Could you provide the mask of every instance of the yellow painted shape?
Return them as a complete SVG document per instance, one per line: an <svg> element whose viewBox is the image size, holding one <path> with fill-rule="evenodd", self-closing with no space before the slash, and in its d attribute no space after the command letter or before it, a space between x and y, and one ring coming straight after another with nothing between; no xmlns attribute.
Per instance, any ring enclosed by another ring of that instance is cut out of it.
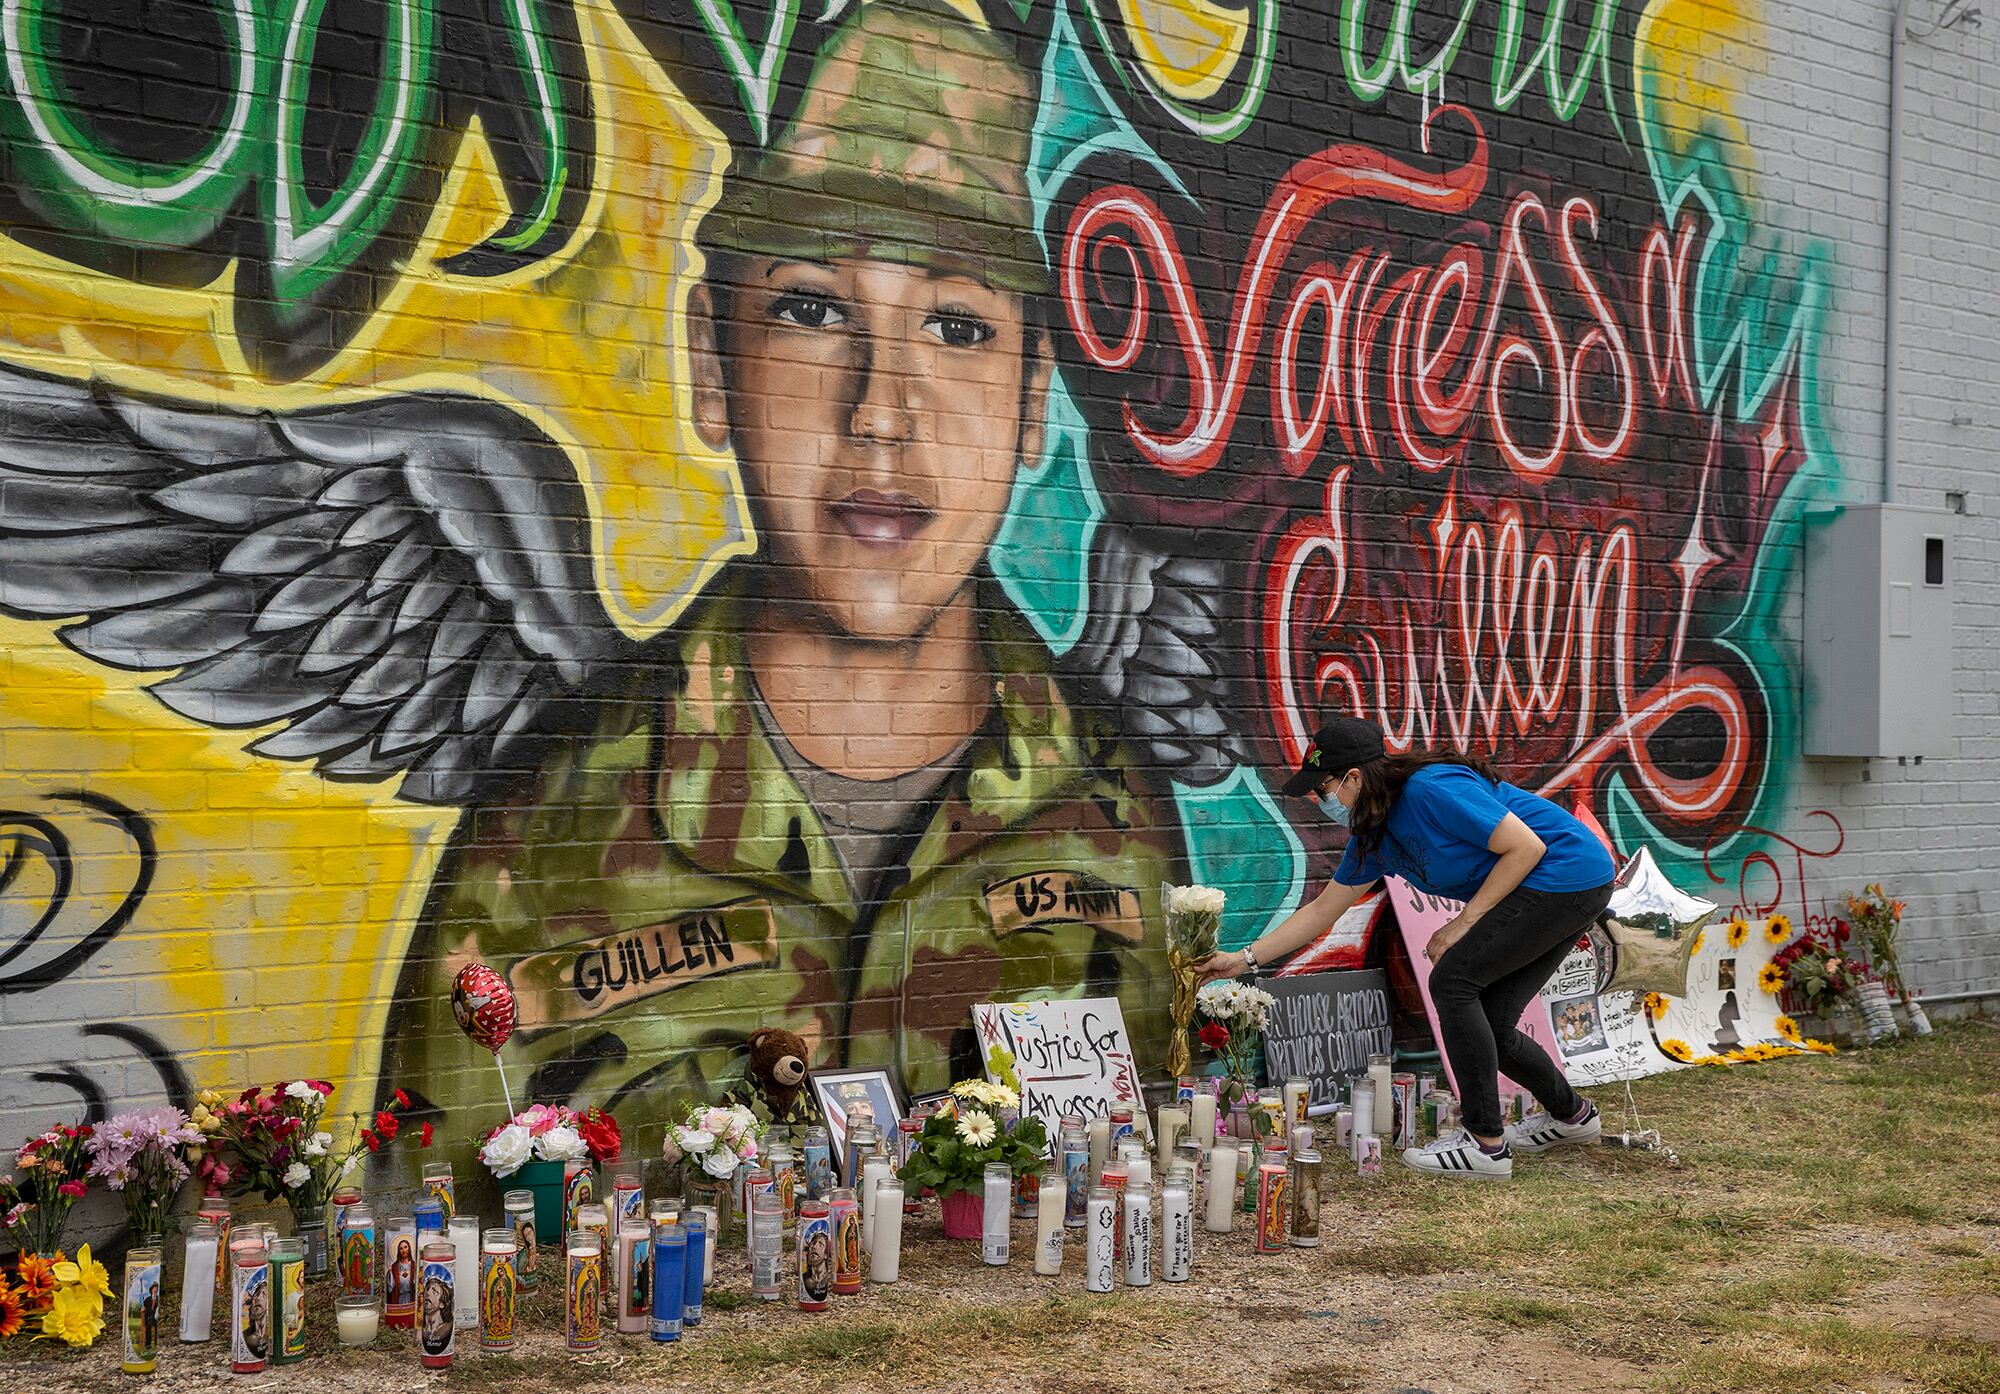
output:
<svg viewBox="0 0 2000 1394"><path fill-rule="evenodd" d="M577 232L559 251L502 277L454 276L442 264L504 225L508 212L490 148L477 123L464 134L432 216L403 274L356 336L308 379L282 384L260 380L239 347L229 267L211 285L187 289L148 287L86 270L0 237L0 357L50 374L95 378L172 397L248 408L299 409L429 388L498 400L533 421L569 455L590 504L596 578L609 614L633 638L649 638L674 622L727 560L754 551L755 537L734 455L706 448L694 431L685 305L704 268L693 232L717 196L729 153L726 138L679 93L606 0L582 0L577 11L596 119L597 177Z"/></svg>
<svg viewBox="0 0 2000 1394"><path fill-rule="evenodd" d="M1732 147L1732 160L1747 168L1755 150L1736 113L1741 93L1769 66L1766 46L1760 41L1763 29L1750 0L1653 0L1642 17L1635 36L1636 61L1643 71L1650 115L1670 141L1674 155L1684 155L1699 138L1719 139Z"/></svg>
<svg viewBox="0 0 2000 1394"><path fill-rule="evenodd" d="M1185 101L1203 101L1217 93L1236 68L1250 27L1250 12L1212 4L1209 0L1119 0L1119 10L1136 56L1157 85L1170 96Z"/></svg>
<svg viewBox="0 0 2000 1394"><path fill-rule="evenodd" d="M95 983L130 983L135 1007L131 1020L162 1039L199 1087L312 1075L337 1082L336 1111L368 1105L388 1008L417 914L458 812L396 804L381 785L346 785L323 780L301 767L244 754L241 733L215 733L169 714L128 675L113 673L66 650L44 626L0 619L0 806L78 821L44 796L84 787L145 814L157 841L156 876L133 922L48 996L52 1020L64 1016L63 993ZM102 855L82 869L92 908L115 906L131 884L132 858ZM36 884L27 877L9 895L31 898Z"/></svg>

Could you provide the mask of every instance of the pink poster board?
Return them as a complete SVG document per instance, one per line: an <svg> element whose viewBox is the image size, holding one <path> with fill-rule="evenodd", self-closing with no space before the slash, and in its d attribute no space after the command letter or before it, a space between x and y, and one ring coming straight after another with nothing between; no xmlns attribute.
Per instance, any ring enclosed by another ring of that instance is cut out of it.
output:
<svg viewBox="0 0 2000 1394"><path fill-rule="evenodd" d="M1438 1036L1437 1012L1429 991L1431 964L1423 951L1431 936L1464 909L1461 901L1429 895L1396 876L1386 878L1389 895L1434 1036ZM1558 1053L1553 1027L1545 999L1539 995L1531 1000L1519 1023L1519 1029L1544 1047L1558 1063L1564 1058ZM1459 1089L1447 1054L1442 1058L1446 1077L1455 1095ZM1520 1086L1503 1075L1499 1081L1502 1099Z"/></svg>

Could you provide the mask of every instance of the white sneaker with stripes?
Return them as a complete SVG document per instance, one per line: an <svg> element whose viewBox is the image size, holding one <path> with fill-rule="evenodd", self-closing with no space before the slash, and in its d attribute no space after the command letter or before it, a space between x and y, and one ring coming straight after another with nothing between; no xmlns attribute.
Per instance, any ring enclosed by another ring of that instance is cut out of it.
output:
<svg viewBox="0 0 2000 1394"><path fill-rule="evenodd" d="M1404 1164L1414 1170L1428 1174L1479 1179L1511 1179L1513 1172L1512 1152L1504 1148L1498 1156L1487 1153L1471 1135L1461 1128L1423 1146L1407 1149L1401 1154Z"/></svg>
<svg viewBox="0 0 2000 1394"><path fill-rule="evenodd" d="M1602 1122L1600 1114L1593 1104L1581 1122L1569 1123L1557 1120L1543 1110L1537 1109L1506 1130L1509 1147L1527 1154L1538 1154L1564 1144L1596 1145L1602 1141Z"/></svg>

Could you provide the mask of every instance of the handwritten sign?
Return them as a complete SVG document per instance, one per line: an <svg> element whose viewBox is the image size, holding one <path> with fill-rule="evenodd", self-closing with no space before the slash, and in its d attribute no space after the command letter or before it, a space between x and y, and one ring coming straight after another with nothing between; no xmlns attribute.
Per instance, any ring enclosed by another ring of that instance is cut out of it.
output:
<svg viewBox="0 0 2000 1394"><path fill-rule="evenodd" d="M1138 1073L1118 1001L1110 998L974 1005L973 1017L983 1059L998 1045L1012 1054L1021 1087L1023 1116L1041 1119L1052 1141L1057 1134L1057 1120L1064 1115L1106 1116L1114 1105L1129 1105L1143 1115Z"/></svg>
<svg viewBox="0 0 2000 1394"><path fill-rule="evenodd" d="M1264 1036L1266 1071L1274 1082L1296 1077L1309 1080L1312 1104L1333 1102L1342 1078L1365 1072L1370 1053L1389 1053L1392 1045L1391 1009L1386 973L1376 970L1319 973L1273 978L1262 984L1275 1000Z"/></svg>

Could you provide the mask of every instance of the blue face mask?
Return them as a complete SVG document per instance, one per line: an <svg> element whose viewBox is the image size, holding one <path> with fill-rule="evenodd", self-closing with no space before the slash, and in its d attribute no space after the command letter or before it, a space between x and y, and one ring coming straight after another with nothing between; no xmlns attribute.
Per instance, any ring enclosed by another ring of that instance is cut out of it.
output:
<svg viewBox="0 0 2000 1394"><path fill-rule="evenodd" d="M1320 797L1317 802L1325 815L1337 825L1345 827L1350 825L1352 812L1349 807L1341 803L1334 794L1329 793Z"/></svg>

